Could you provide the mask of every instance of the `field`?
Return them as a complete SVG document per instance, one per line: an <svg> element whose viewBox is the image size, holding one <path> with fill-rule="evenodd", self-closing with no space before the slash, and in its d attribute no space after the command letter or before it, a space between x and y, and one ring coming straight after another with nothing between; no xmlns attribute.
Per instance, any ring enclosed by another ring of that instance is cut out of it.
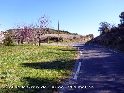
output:
<svg viewBox="0 0 124 93"><path fill-rule="evenodd" d="M0 49L0 93L38 93L39 91L42 93L51 93L52 90L51 86L56 86L60 84L66 79L68 78L72 71L72 69L74 65L76 54L76 52L74 48L72 48L65 46L34 46L28 45L10 46L2 46L1 44ZM46 88L41 88L43 86Z"/></svg>

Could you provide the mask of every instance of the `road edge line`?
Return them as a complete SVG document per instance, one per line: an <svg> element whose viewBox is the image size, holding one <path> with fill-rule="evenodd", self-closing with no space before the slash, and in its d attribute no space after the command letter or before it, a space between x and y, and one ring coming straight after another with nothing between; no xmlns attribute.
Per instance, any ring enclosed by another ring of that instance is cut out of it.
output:
<svg viewBox="0 0 124 93"><path fill-rule="evenodd" d="M79 76L77 76L79 73L81 65L81 62L79 62L78 67L75 74L73 79L77 80L77 77Z"/></svg>

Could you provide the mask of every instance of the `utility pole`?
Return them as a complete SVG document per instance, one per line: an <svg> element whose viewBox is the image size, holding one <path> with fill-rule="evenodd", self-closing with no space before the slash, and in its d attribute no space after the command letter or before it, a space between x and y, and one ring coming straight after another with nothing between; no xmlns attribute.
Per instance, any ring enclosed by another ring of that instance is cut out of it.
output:
<svg viewBox="0 0 124 93"><path fill-rule="evenodd" d="M59 31L59 19L58 21L58 33Z"/></svg>
<svg viewBox="0 0 124 93"><path fill-rule="evenodd" d="M58 21L58 43L59 41L59 19Z"/></svg>

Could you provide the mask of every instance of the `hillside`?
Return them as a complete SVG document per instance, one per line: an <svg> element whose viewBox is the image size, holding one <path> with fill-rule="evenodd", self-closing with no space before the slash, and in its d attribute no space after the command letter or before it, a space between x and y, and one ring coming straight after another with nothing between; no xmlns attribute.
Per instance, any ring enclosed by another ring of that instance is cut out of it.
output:
<svg viewBox="0 0 124 93"><path fill-rule="evenodd" d="M90 41L90 42L95 43L106 46L112 48L118 49L119 50L124 51L124 28L121 28L115 31L104 34L97 37Z"/></svg>
<svg viewBox="0 0 124 93"><path fill-rule="evenodd" d="M71 33L67 31L58 30L60 31L53 29L44 29L46 30L42 29L42 30L37 28L33 29L25 28L21 28L23 29L10 29L4 32L4 35L8 35L9 34L13 40L14 42L18 42L19 45L19 42L23 42L22 41L26 43L26 42L29 43L36 42L40 40L41 43L45 43L50 42L48 43L53 42L86 42L92 39L93 38L93 34L85 35L87 36L79 35L76 33Z"/></svg>
<svg viewBox="0 0 124 93"><path fill-rule="evenodd" d="M101 31L101 34L99 36L88 42L86 43L94 43L98 44L112 48L122 51L124 51L124 12L123 12L118 16L121 18L120 23L121 21L120 25L119 23L117 27L113 26L110 28L110 24L109 24L106 22L102 22L102 24L99 31Z"/></svg>

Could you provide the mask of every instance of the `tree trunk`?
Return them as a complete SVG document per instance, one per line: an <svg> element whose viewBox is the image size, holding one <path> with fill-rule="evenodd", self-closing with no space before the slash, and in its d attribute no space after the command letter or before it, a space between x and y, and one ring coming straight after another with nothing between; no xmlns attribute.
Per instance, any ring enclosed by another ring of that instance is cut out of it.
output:
<svg viewBox="0 0 124 93"><path fill-rule="evenodd" d="M40 38L39 37L38 39L39 47L41 42Z"/></svg>

